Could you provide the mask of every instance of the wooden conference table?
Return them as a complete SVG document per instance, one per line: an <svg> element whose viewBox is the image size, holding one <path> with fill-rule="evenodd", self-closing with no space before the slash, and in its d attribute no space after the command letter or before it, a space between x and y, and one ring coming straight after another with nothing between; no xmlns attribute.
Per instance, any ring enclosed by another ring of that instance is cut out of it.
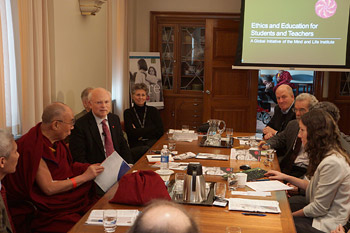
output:
<svg viewBox="0 0 350 233"><path fill-rule="evenodd" d="M237 197L268 200L275 200L279 201L281 212L280 214L267 214L263 217L257 216L243 216L240 211L229 211L227 207L188 205L184 205L184 208L192 215L199 226L202 233L211 232L217 233L224 232L227 226L240 226L242 233L264 232L275 233L279 232L288 233L296 232L288 201L284 191L272 192L272 197L260 197L238 196L232 196L227 190L226 198ZM222 167L233 167L235 172L239 172L239 166L243 164L249 164L252 168L257 167L267 170L274 169L279 170L278 160L275 158L274 162L266 167L263 162L241 161L234 160L226 161L211 160L193 159L183 160L183 162L200 162L203 166ZM230 154L230 149L226 148L199 147L197 140L192 142L176 142L176 149L179 153L190 152L196 153L203 152L221 154ZM115 184L91 209L137 209L142 210L143 206L134 206L119 204L112 204L108 202L115 194L118 184ZM85 222L91 211L90 209L69 232L72 233L92 233L104 232L103 226L86 225ZM130 169L133 170L157 170L150 166L145 155ZM152 148L154 150L160 150L164 144L169 142L165 134ZM215 182L226 182L221 177L213 176L205 176L206 181ZM117 227L116 232L126 232L130 227ZM245 136L250 134L238 133L233 136ZM234 146L239 146L238 140L234 140ZM247 187L242 189L237 189L242 191L251 189ZM177 172L186 172L184 171L174 171Z"/></svg>

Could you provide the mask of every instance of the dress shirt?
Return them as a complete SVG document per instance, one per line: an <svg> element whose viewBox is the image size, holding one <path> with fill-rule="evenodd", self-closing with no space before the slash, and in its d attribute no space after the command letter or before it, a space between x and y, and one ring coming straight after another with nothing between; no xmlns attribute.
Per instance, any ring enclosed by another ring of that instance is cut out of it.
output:
<svg viewBox="0 0 350 233"><path fill-rule="evenodd" d="M103 120L105 120L106 118L107 123L108 124L106 124L109 130L110 130L109 128L108 119L106 115L105 118L101 118L97 117L93 112L93 115L96 121L100 134L100 135L103 145L105 152L106 154L105 143L105 138L102 125Z"/></svg>

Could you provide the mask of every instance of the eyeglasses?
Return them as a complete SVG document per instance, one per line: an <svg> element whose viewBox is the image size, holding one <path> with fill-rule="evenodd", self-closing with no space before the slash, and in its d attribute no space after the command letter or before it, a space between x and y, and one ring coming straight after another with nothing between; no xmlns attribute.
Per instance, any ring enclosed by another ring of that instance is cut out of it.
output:
<svg viewBox="0 0 350 233"><path fill-rule="evenodd" d="M53 120L55 121L62 122L60 123L68 124L72 126L76 125L75 124L75 119L71 119L73 120L70 122L66 122L62 120Z"/></svg>
<svg viewBox="0 0 350 233"><path fill-rule="evenodd" d="M292 109L294 113L295 111L295 113L298 112L302 113L306 113L308 111L306 109L302 108L301 109L294 108Z"/></svg>
<svg viewBox="0 0 350 233"><path fill-rule="evenodd" d="M104 105L102 104L108 105L112 102L108 100L105 101L97 101L93 102L94 104L99 105Z"/></svg>

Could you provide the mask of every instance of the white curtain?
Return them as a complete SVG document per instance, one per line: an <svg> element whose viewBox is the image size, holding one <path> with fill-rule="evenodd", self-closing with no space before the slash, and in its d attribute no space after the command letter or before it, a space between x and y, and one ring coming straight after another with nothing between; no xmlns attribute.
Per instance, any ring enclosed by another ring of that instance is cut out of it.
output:
<svg viewBox="0 0 350 233"><path fill-rule="evenodd" d="M108 27L107 32L108 30L108 46L107 50L108 64L108 71L107 73L109 78L108 83L111 83L112 97L116 102L114 113L116 113L123 121L123 110L129 106L129 85L128 52L128 42L127 37L128 33L127 28L127 0L114 0L107 2L108 6L108 17L107 21Z"/></svg>
<svg viewBox="0 0 350 233"><path fill-rule="evenodd" d="M48 5L47 0L18 0L18 6L19 23L20 37L21 71L22 98L21 101L22 133L25 133L32 127L41 120L41 115L45 106L51 102L51 84L50 61L49 42L48 19Z"/></svg>
<svg viewBox="0 0 350 233"><path fill-rule="evenodd" d="M6 128L10 130L15 135L20 134L20 120L17 81L18 74L17 76L16 66L15 47L14 29L12 11L13 7L10 0L0 0L0 117L0 128Z"/></svg>

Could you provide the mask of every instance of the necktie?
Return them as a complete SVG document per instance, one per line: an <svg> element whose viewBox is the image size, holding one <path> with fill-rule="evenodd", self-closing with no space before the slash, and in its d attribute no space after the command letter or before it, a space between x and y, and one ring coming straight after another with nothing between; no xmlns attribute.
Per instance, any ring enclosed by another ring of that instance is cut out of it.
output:
<svg viewBox="0 0 350 233"><path fill-rule="evenodd" d="M102 126L104 134L105 144L105 148L107 157L112 154L115 150L114 149L112 140L110 132L108 127L106 123L107 120L105 118L102 122Z"/></svg>

